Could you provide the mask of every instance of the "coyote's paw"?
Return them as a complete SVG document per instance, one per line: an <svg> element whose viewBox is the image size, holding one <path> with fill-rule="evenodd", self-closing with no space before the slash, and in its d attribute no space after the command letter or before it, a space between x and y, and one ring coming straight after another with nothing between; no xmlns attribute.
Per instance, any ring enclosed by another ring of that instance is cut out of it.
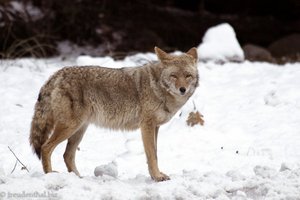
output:
<svg viewBox="0 0 300 200"><path fill-rule="evenodd" d="M165 174L161 172L157 175L156 176L152 176L152 179L157 182L165 181L170 180L170 177Z"/></svg>

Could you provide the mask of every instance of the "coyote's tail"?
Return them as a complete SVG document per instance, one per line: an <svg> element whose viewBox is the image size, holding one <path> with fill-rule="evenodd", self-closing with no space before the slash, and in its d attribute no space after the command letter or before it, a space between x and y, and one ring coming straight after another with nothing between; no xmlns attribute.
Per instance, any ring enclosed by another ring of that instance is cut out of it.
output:
<svg viewBox="0 0 300 200"><path fill-rule="evenodd" d="M47 105L47 101L49 97L45 96L42 96L40 92L37 102L36 102L34 115L31 124L30 136L29 140L33 150L37 155L40 160L41 158L41 147L46 141L53 128L53 122L51 114L50 105Z"/></svg>

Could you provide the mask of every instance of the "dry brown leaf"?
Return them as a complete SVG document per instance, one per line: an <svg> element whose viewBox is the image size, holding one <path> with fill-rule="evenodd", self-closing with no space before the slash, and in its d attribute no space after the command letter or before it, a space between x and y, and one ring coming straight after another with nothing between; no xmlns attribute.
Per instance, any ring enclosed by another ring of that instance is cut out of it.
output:
<svg viewBox="0 0 300 200"><path fill-rule="evenodd" d="M194 125L199 124L203 126L204 124L203 115L198 111L196 112L190 112L189 115L188 119L186 121L188 125L193 127Z"/></svg>

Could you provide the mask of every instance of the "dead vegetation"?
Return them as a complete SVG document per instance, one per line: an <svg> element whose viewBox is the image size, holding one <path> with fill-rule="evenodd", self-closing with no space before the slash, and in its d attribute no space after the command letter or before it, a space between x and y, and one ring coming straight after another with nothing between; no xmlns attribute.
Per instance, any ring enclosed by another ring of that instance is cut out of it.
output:
<svg viewBox="0 0 300 200"><path fill-rule="evenodd" d="M198 111L194 112L190 112L187 120L186 121L188 126L194 127L193 126L198 124L202 126L204 125L204 122L203 115Z"/></svg>

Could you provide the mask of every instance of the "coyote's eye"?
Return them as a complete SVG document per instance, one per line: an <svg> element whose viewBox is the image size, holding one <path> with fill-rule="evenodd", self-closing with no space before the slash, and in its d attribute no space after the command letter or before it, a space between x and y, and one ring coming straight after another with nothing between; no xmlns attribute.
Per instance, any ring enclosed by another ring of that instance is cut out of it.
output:
<svg viewBox="0 0 300 200"><path fill-rule="evenodd" d="M170 77L170 78L175 79L177 79L177 76L175 74L171 74Z"/></svg>
<svg viewBox="0 0 300 200"><path fill-rule="evenodd" d="M192 78L192 75L190 74L188 74L184 77L187 79L188 79Z"/></svg>

